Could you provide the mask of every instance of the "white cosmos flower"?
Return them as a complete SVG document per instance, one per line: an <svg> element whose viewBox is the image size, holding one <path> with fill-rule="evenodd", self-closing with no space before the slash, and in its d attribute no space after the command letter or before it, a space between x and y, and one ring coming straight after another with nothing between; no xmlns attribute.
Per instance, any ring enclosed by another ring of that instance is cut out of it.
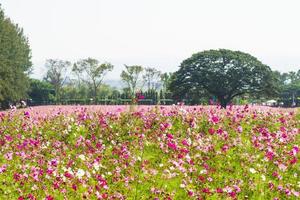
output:
<svg viewBox="0 0 300 200"><path fill-rule="evenodd" d="M279 164L278 166L281 171L286 171L287 168L288 167L283 164Z"/></svg>
<svg viewBox="0 0 300 200"><path fill-rule="evenodd" d="M91 176L91 175L87 170L86 175L89 179Z"/></svg>
<svg viewBox="0 0 300 200"><path fill-rule="evenodd" d="M85 161L86 160L84 155L82 154L78 156L81 160Z"/></svg>
<svg viewBox="0 0 300 200"><path fill-rule="evenodd" d="M35 185L34 185L30 188L33 190L37 190L39 188Z"/></svg>
<svg viewBox="0 0 300 200"><path fill-rule="evenodd" d="M265 175L261 175L262 180L265 181L266 179Z"/></svg>
<svg viewBox="0 0 300 200"><path fill-rule="evenodd" d="M252 174L256 173L256 170L254 168L250 168L249 170Z"/></svg>
<svg viewBox="0 0 300 200"><path fill-rule="evenodd" d="M100 166L98 162L97 162L95 163L94 164L94 168L97 172L98 171Z"/></svg>
<svg viewBox="0 0 300 200"><path fill-rule="evenodd" d="M78 169L77 174L76 172L76 176L79 178L81 178L85 175L85 171L81 169Z"/></svg>
<svg viewBox="0 0 300 200"><path fill-rule="evenodd" d="M70 167L66 170L72 175L74 175L74 174L71 168Z"/></svg>

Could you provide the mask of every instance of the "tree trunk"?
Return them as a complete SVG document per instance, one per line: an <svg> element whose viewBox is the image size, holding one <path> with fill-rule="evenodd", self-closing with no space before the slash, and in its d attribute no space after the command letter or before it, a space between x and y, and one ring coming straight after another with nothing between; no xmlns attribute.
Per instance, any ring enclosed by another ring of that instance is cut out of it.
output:
<svg viewBox="0 0 300 200"><path fill-rule="evenodd" d="M223 101L222 103L221 101L221 108L226 109L227 103Z"/></svg>
<svg viewBox="0 0 300 200"><path fill-rule="evenodd" d="M95 81L93 81L93 86L94 92L93 90L94 95L93 93L94 98L94 102L97 103L97 87Z"/></svg>
<svg viewBox="0 0 300 200"><path fill-rule="evenodd" d="M55 92L56 102L60 102L60 90L59 86L55 86Z"/></svg>
<svg viewBox="0 0 300 200"><path fill-rule="evenodd" d="M98 88L94 87L94 100L97 104L97 89Z"/></svg>
<svg viewBox="0 0 300 200"><path fill-rule="evenodd" d="M151 84L149 80L148 83L148 91L150 91L151 85L150 87Z"/></svg>
<svg viewBox="0 0 300 200"><path fill-rule="evenodd" d="M218 97L218 99L220 102L221 108L226 109L226 107L229 101L223 97Z"/></svg>

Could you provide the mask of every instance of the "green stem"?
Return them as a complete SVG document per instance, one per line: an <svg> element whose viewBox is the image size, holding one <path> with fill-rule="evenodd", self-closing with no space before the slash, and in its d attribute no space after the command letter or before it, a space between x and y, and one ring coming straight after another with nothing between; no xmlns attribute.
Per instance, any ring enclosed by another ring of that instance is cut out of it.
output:
<svg viewBox="0 0 300 200"><path fill-rule="evenodd" d="M140 175L143 162L144 149L144 145L142 148L142 150L141 159L139 168L138 169L138 175L136 183L135 191L135 195L134 200L138 199L137 198L138 190Z"/></svg>

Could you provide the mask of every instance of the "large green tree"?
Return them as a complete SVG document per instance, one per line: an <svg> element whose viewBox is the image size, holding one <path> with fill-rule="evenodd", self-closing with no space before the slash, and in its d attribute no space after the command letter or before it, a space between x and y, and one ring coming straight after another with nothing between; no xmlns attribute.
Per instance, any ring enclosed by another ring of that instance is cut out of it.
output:
<svg viewBox="0 0 300 200"><path fill-rule="evenodd" d="M29 88L29 80L28 75L31 70L32 63L31 62L31 51L29 45L28 40L25 36L22 29L18 25L14 24L11 20L4 15L4 11L2 10L0 4L0 103L2 108L7 108L10 102L14 102L18 101L27 97L27 92Z"/></svg>
<svg viewBox="0 0 300 200"><path fill-rule="evenodd" d="M163 101L164 105L166 103L165 100L167 97L167 93L169 92L168 88L169 90L169 86L171 81L172 73L164 72L166 73L162 73L160 76L160 80L162 84L161 91L160 98L164 99L164 103Z"/></svg>
<svg viewBox="0 0 300 200"><path fill-rule="evenodd" d="M54 90L52 85L50 83L36 79L30 79L30 86L29 97L32 101L32 103L42 104L47 102L50 101L54 94Z"/></svg>
<svg viewBox="0 0 300 200"><path fill-rule="evenodd" d="M142 81L139 79L141 79L144 69L142 66L136 65L129 66L125 65L125 70L122 71L120 76L121 76L122 81L126 83L127 87L128 92L129 90L129 96L130 94L131 98L135 98L135 95L139 87L139 85L141 89L143 84Z"/></svg>
<svg viewBox="0 0 300 200"><path fill-rule="evenodd" d="M61 89L65 82L67 78L67 74L66 74L68 69L71 65L71 62L63 60L55 59L47 59L45 65L47 69L47 75L43 78L53 86L55 91L55 95L56 101L60 101L61 99Z"/></svg>
<svg viewBox="0 0 300 200"><path fill-rule="evenodd" d="M80 75L78 77L87 84L88 84L90 88L93 92L93 97L97 102L98 94L97 92L102 83L104 78L109 71L112 71L114 66L111 64L106 62L104 63L100 63L97 59L91 58L86 58L88 59L84 59L80 60L74 64L73 68L73 72Z"/></svg>
<svg viewBox="0 0 300 200"><path fill-rule="evenodd" d="M281 73L277 71L274 71L274 76L276 79L276 83L279 89L279 99L284 105L285 106L299 106L300 102L300 70L296 71L295 72L291 71L287 73Z"/></svg>
<svg viewBox="0 0 300 200"><path fill-rule="evenodd" d="M149 91L152 90L156 90L157 88L158 83L161 75L161 72L158 70L154 68L148 67L146 69L145 67L145 72L143 76L143 78L146 82L147 86L147 90Z"/></svg>
<svg viewBox="0 0 300 200"><path fill-rule="evenodd" d="M218 50L210 50L197 53L182 62L178 71L174 73L170 87L171 90L175 96L184 98L189 92L196 93L193 91L205 91L216 97L219 101L222 107L226 109L226 106L234 97L247 94L258 96L265 95L269 96L276 92L273 82L273 76L270 67L263 64L256 58L246 53L238 51L234 51L223 49Z"/></svg>

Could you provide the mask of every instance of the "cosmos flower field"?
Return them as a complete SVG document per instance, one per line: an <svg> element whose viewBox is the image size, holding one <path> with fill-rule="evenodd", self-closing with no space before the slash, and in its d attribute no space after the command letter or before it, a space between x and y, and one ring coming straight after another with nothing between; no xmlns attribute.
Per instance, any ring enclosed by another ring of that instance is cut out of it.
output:
<svg viewBox="0 0 300 200"><path fill-rule="evenodd" d="M184 106L140 106L130 110L125 106L43 106L25 109L0 112L0 199L44 199L48 200L59 199L167 199L300 199L300 166L299 162L300 134L300 110L245 106L234 106L223 109L213 106L194 107Z"/></svg>

